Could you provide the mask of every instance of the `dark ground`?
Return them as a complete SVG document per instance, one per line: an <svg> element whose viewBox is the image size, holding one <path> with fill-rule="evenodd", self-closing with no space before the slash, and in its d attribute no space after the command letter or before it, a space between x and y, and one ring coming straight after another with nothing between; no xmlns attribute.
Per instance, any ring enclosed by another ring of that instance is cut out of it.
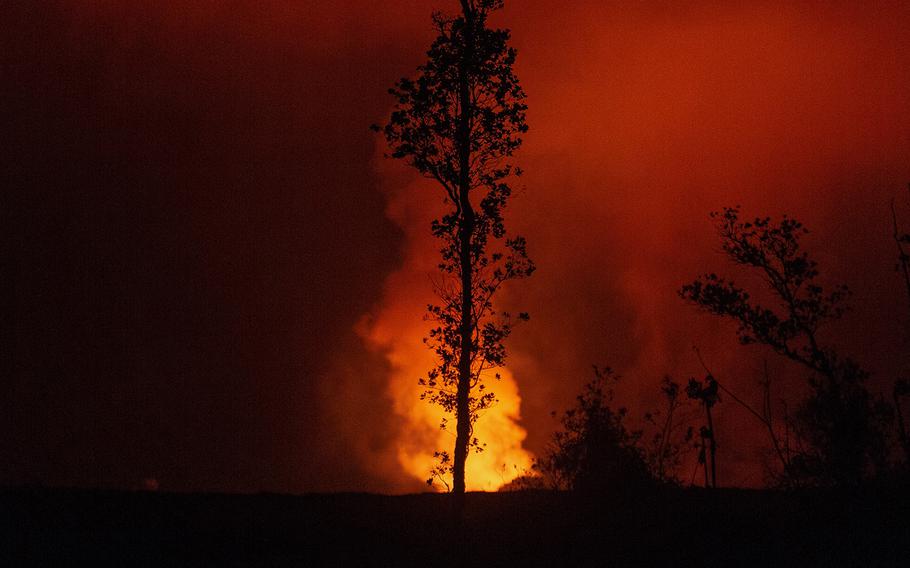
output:
<svg viewBox="0 0 910 568"><path fill-rule="evenodd" d="M460 543L446 522L449 502L445 494L386 496L368 494L258 495L192 494L37 489L0 490L0 566L36 565L207 566L415 565L442 566L461 564L491 566L547 565L738 566L908 566L910 562L910 490L874 489L850 492L819 491L800 493L736 490L668 490L643 496L600 499L545 492L481 493L468 495L467 528Z"/></svg>

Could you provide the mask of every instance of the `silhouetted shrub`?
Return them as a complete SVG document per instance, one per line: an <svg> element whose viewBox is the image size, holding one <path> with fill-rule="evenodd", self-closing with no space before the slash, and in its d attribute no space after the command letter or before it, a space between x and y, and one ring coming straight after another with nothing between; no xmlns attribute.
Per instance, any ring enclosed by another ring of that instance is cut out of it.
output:
<svg viewBox="0 0 910 568"><path fill-rule="evenodd" d="M654 483L640 443L642 431L630 431L626 426L627 411L624 407L614 408L614 386L620 378L609 368L595 368L595 378L585 386L574 407L564 412L561 418L562 430L555 433L548 453L534 465L551 487L587 493L603 493L636 490Z"/></svg>

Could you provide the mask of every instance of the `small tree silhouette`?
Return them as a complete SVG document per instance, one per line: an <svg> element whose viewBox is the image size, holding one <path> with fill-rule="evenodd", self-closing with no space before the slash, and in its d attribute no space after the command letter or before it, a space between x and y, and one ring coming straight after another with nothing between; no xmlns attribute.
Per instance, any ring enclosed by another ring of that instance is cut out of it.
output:
<svg viewBox="0 0 910 568"><path fill-rule="evenodd" d="M706 423L700 430L700 436L702 441L699 456L699 463L705 466L705 487L717 488L716 473L716 453L717 445L712 410L715 404L720 401L718 393L718 384L709 373L703 383L693 378L689 380L686 390L688 398L701 402L706 414Z"/></svg>
<svg viewBox="0 0 910 568"><path fill-rule="evenodd" d="M783 442L775 430L771 399L771 379L768 371L767 360L764 361L764 378L758 382L762 388L762 402L761 411L757 410L715 378L715 376L705 362L698 347L693 348L701 364L708 376L710 376L719 389L744 408L764 425L768 433L772 447L782 466L782 471L780 475L776 475L777 483L784 486L799 486L800 481L798 477L793 474L791 461L792 457L789 442L789 434L786 430ZM785 420L785 428L788 421Z"/></svg>
<svg viewBox="0 0 910 568"><path fill-rule="evenodd" d="M537 462L536 467L545 478L549 479L554 487L588 493L599 493L622 490L626 491L649 484L652 480L644 454L639 444L642 434L641 430L631 431L626 427L627 409L613 407L615 385L620 377L609 368L599 368L594 366L595 378L586 384L574 407L564 412L561 418L562 430L555 433L549 450L546 455Z"/></svg>
<svg viewBox="0 0 910 568"><path fill-rule="evenodd" d="M792 464L803 476L823 484L852 484L860 481L872 465L883 463L884 439L881 427L882 412L873 402L864 385L867 374L852 360L839 356L833 348L821 344L818 335L821 325L841 317L849 290L844 286L838 286L828 293L816 281L818 274L817 264L801 248L800 238L808 232L797 220L785 216L775 224L767 217L747 222L741 221L739 207L712 213L724 252L734 263L759 271L777 302L776 310L755 303L748 292L716 274L708 274L681 288L679 296L713 314L730 318L738 323L737 335L742 344L761 343L810 370L809 384L812 394L800 405L795 418L801 434L809 447L793 458Z"/></svg>
<svg viewBox="0 0 910 568"><path fill-rule="evenodd" d="M522 143L521 134L526 132L524 93L513 71L516 51L508 45L509 31L487 27L489 14L503 5L502 0L461 0L461 13L453 17L437 13L432 16L438 36L428 51L428 61L418 68L417 79L400 79L390 91L397 103L387 124L373 129L383 132L394 158L402 159L441 187L448 210L431 224L431 233L441 241L440 279L435 283L439 303L428 306L428 317L436 324L425 341L437 356L438 364L419 382L427 389L421 397L456 415L456 432L454 453L438 452L444 459L431 473L431 481L447 470L452 473L457 515L462 510L465 487L465 465L469 449L482 450L482 444L472 434L479 413L495 402L495 395L487 389L485 372L503 365L507 353L502 343L510 335L514 321L528 319L524 312L513 319L510 314L493 310L493 298L504 282L529 276L535 268L527 255L524 237L507 237L502 213L512 193L510 179L522 173L508 161Z"/></svg>
<svg viewBox="0 0 910 568"><path fill-rule="evenodd" d="M680 464L682 452L682 445L675 441L675 432L680 425L676 418L678 411L685 401L680 396L681 390L679 384L674 381L667 375L661 383L660 389L666 403L662 422L657 424L662 415L660 411L645 412L644 421L657 429L652 435L649 446L645 448L645 457L652 475L656 480L662 483L679 483L676 472ZM689 441L692 434L691 426L687 432L685 442Z"/></svg>

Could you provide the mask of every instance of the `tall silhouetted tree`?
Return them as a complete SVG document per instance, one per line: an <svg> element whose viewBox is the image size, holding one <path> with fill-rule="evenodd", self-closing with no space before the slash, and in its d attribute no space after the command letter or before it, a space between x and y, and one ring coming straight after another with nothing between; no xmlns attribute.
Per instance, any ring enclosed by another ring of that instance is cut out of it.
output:
<svg viewBox="0 0 910 568"><path fill-rule="evenodd" d="M824 324L841 316L848 289L840 285L828 293L816 281L818 274L817 264L801 248L800 238L808 232L800 222L786 216L776 224L766 217L747 222L740 220L739 208L728 208L713 214L724 253L735 263L758 271L768 286L776 304L773 309L758 304L747 291L730 281L712 273L703 276L679 290L681 297L716 315L731 318L738 323L738 337L742 344L761 343L811 371L809 382L811 393L798 408L797 420L809 448L791 460L791 465L816 482L841 484L858 482L872 465L881 463L884 450L880 408L874 403L864 385L867 374L854 362L838 355L833 348L822 344L818 331Z"/></svg>
<svg viewBox="0 0 910 568"><path fill-rule="evenodd" d="M427 389L422 397L456 415L456 435L451 471L459 511L465 489L465 464L470 447L480 452L482 446L472 433L479 412L493 404L496 398L484 383L484 372L502 366L506 353L502 341L510 334L514 320L509 314L494 311L492 299L505 281L528 276L534 271L523 237L507 237L502 214L512 191L509 180L522 173L508 161L522 143L521 134L527 131L525 95L513 71L516 51L508 45L509 30L488 28L488 15L503 6L501 0L461 0L461 13L453 17L437 13L432 16L438 34L415 78L400 79L390 91L397 101L388 123L381 127L394 158L405 159L416 171L440 185L447 209L444 215L431 223L432 234L442 241L440 268L442 277L435 285L440 303L428 306L429 316L436 324L426 341L438 356L438 363L421 382ZM447 464L448 452L439 452Z"/></svg>

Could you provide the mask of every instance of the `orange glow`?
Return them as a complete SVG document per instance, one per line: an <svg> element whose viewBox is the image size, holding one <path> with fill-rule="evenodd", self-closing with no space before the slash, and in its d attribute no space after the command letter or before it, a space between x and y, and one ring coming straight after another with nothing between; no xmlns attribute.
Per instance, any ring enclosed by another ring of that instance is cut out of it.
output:
<svg viewBox="0 0 910 568"><path fill-rule="evenodd" d="M433 366L433 354L421 344L419 330L401 330L389 346L387 355L393 367L389 388L395 411L405 423L397 443L397 457L404 470L424 481L436 461L432 454L436 450L446 450L451 454L454 443L454 420L449 415L451 428L447 431L440 430L439 424L445 414L441 407L419 400L420 389L415 380ZM521 401L516 381L507 370L501 369L501 380L497 382L490 376L488 380L497 396L498 402L481 416L475 426L475 435L483 443L487 444L483 452L470 454L466 465L466 485L468 490L494 491L531 467L532 456L521 447L527 432L515 422L519 415ZM435 489L444 489L438 482Z"/></svg>
<svg viewBox="0 0 910 568"><path fill-rule="evenodd" d="M440 430L440 423L445 414L441 408L419 399L423 388L417 383L434 365L434 353L422 342L431 324L424 320L426 305L434 301L431 282L438 259L439 243L429 235L430 220L438 215L442 191L422 181L417 181L399 165L379 158L376 163L388 196L387 215L403 229L405 236L403 265L387 278L381 305L361 321L358 330L368 343L387 358L391 371L386 395L391 399L394 411L403 422L396 443L398 461L407 473L425 482L437 460L433 456L434 451L448 451L451 455L454 445L454 416L449 415L449 430ZM531 468L533 455L522 447L527 431L519 425L521 400L516 379L507 368L490 371L485 382L499 400L478 418L474 434L485 447L481 453L470 453L466 465L466 486L468 490L494 491ZM498 371L502 379L496 381L494 375ZM445 490L438 482L434 489Z"/></svg>
<svg viewBox="0 0 910 568"><path fill-rule="evenodd" d="M504 290L504 308L529 311L533 319L510 337L508 366L520 384L522 423L519 446L540 454L556 426L549 413L570 406L595 363L613 365L625 378L616 393L635 418L660 405L658 382L666 373L682 378L702 372L691 346L700 345L715 372L752 397L764 352L735 345L729 328L695 311L676 296L677 287L705 270L726 270L707 216L709 211L737 202L755 215L790 213L813 229L806 246L821 259L826 280L847 283L858 292L842 329L829 329L831 342L849 344L883 377L894 373L881 367L902 360L886 298L903 297L892 269L893 244L887 231L889 199L903 193L908 176L908 140L907 10L852 7L754 5L728 10L697 3L635 7L581 1L555 13L546 2L510 3L497 21L511 28L519 54L516 71L528 93L530 133L515 160L527 173L505 215L509 229L526 236L538 270L533 277ZM432 366L429 353L420 341L429 326L422 318L438 253L428 222L439 214L440 190L395 161L375 157L375 178L387 200L386 215L403 230L401 266L389 278L364 335L396 367L387 392L397 414L406 417L395 451L408 472L425 480L430 458L415 466L421 452L452 448L452 436L438 432L438 415L419 401L416 380ZM742 432L742 450L719 465L730 484L761 484L763 436L734 404L717 411L728 432ZM409 56L395 72L406 75L423 60L421 49L408 47ZM413 33L429 33L424 11L413 9ZM801 383L781 364L781 382ZM506 385L493 385L495 393L505 395ZM473 454L468 465L486 457Z"/></svg>

